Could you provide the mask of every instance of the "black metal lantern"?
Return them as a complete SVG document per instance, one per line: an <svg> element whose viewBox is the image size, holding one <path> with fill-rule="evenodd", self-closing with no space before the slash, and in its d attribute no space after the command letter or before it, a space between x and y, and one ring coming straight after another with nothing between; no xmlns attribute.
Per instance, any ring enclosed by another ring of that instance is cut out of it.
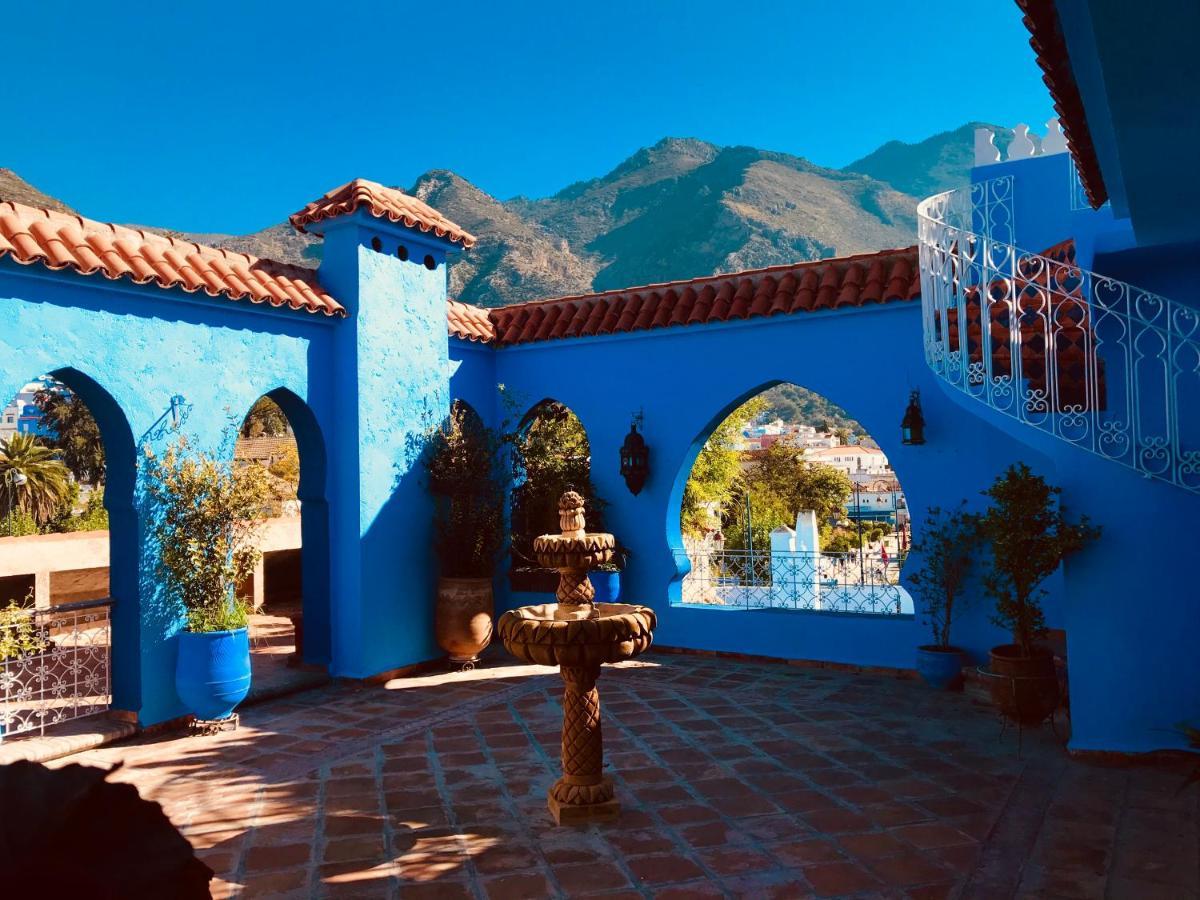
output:
<svg viewBox="0 0 1200 900"><path fill-rule="evenodd" d="M642 490L649 473L649 449L643 437L638 431L638 427L644 418L640 412L634 418L630 430L620 450L620 472L632 494L637 495Z"/></svg>
<svg viewBox="0 0 1200 900"><path fill-rule="evenodd" d="M910 399L901 423L902 433L902 443L908 445L919 445L925 443L924 432L925 424L920 402L920 395L918 389L910 392Z"/></svg>

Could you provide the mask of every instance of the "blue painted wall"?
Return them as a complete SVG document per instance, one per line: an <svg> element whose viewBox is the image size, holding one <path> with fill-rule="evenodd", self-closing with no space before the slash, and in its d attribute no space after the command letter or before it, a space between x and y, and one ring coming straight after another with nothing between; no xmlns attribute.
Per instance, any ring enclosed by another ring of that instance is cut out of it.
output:
<svg viewBox="0 0 1200 900"><path fill-rule="evenodd" d="M741 400L783 380L815 390L847 409L880 443L900 477L919 532L925 507L980 500L978 494L1008 462L1021 457L1043 472L1052 469L1045 457L991 426L965 415L942 395L923 361L919 306L915 303L688 328L672 328L626 335L556 341L501 349L495 353L494 375L482 356L477 364L486 374L472 376L478 382L490 376L529 405L547 396L567 404L582 420L591 441L593 478L604 500L611 528L633 552L622 588L627 599L653 606L659 614L659 644L870 665L912 667L915 646L928 641L926 626L913 617L891 618L808 612L739 612L671 606L678 597L680 573L671 547L680 546L679 507L684 481L706 436ZM637 409L645 409L645 437L652 450L651 477L636 498L626 488L618 470L618 451ZM955 639L979 655L1003 639L979 603L964 619ZM899 425L911 387L922 389L929 442L921 447L901 446ZM846 355L846 346L870 347L875 364L865 368ZM1057 606L1052 599L1049 615L1057 621ZM516 601L502 594L501 605Z"/></svg>
<svg viewBox="0 0 1200 900"><path fill-rule="evenodd" d="M223 300L200 299L182 292L20 266L0 259L0 395L10 396L32 377L53 371L80 393L98 419L106 445L109 485L105 493L112 533L111 590L114 597L114 706L135 711L146 724L183 714L174 692L175 635L182 622L181 611L166 604L159 587L153 548L146 532L146 514L135 474L135 448L144 443L161 450L172 434L154 434L170 415L170 397L183 394L191 409L183 428L197 447L231 454L228 427L236 425L258 396L281 387L309 405L317 421L329 422L332 397L327 382L308 373L329 370L332 320Z"/></svg>

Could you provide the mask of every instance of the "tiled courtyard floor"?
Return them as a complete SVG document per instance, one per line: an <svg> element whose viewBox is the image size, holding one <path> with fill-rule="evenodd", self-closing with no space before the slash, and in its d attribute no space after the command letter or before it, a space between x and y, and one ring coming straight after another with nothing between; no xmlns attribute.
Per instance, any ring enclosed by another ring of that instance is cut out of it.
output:
<svg viewBox="0 0 1200 900"><path fill-rule="evenodd" d="M93 750L56 763L125 764L117 775L160 803L218 873L217 896L502 898L587 897L1010 896L1172 898L1198 896L1198 790L1177 795L1184 769L1175 765L1104 767L1069 759L1048 731L1026 736L1023 759L990 712L965 695L935 695L913 681L652 653L636 664L606 669L601 681L607 754L624 809L620 822L583 829L555 828L545 807L545 792L558 769L559 682L550 669L510 666L393 681L384 687L329 686L246 710L240 731L205 737L164 736Z"/></svg>

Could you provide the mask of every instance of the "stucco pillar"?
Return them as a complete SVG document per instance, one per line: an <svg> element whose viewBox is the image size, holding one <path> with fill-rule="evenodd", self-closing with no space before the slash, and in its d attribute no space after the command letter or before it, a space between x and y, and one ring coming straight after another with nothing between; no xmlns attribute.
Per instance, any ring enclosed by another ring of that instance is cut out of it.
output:
<svg viewBox="0 0 1200 900"><path fill-rule="evenodd" d="M448 242L361 211L319 223L326 239L319 278L347 307L350 319L336 330L332 379L336 407L330 436L330 520L333 674L362 678L437 656L433 639L432 611L436 572L430 552L432 511L424 480L422 453L430 431L441 424L449 412L446 282Z"/></svg>
<svg viewBox="0 0 1200 900"><path fill-rule="evenodd" d="M37 609L49 609L51 605L50 571L39 571L34 573L34 604Z"/></svg>

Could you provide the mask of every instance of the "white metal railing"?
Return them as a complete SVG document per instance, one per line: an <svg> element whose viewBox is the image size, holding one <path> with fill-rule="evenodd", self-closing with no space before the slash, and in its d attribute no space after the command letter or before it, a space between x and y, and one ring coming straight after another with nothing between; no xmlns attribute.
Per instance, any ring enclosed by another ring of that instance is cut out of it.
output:
<svg viewBox="0 0 1200 900"><path fill-rule="evenodd" d="M704 550L692 548L675 550L677 566L688 568L681 585L682 604L757 609L773 608L881 614L912 613L912 600L899 584L900 560L877 551L837 553L817 553L798 551L751 552L744 550Z"/></svg>
<svg viewBox="0 0 1200 900"><path fill-rule="evenodd" d="M111 703L111 599L65 604L48 609L4 610L0 622L0 741L17 734L33 732L43 733L48 726L106 711Z"/></svg>
<svg viewBox="0 0 1200 900"><path fill-rule="evenodd" d="M1074 265L1074 244L1065 241L1050 255L1027 252L1012 245L1011 204L1004 203L1009 179L974 184L969 192L953 191L930 197L917 207L926 359L932 370L950 385L998 411L1088 451L1193 492L1200 491L1200 380L1200 314L1196 309Z"/></svg>

